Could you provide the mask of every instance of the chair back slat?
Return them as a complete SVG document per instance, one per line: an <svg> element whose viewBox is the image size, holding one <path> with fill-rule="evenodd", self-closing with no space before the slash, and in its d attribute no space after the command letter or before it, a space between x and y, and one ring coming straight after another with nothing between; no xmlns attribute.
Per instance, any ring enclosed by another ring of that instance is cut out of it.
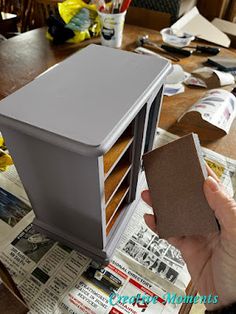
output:
<svg viewBox="0 0 236 314"><path fill-rule="evenodd" d="M171 17L169 13L165 13L147 9L144 8L130 7L129 8L126 15L126 19L125 19L127 24L136 25L142 27L153 29L159 31L163 28L168 27L170 26L171 22Z"/></svg>
<svg viewBox="0 0 236 314"><path fill-rule="evenodd" d="M31 4L28 6L27 13L27 24L29 29L32 29L40 27L47 25L47 21L48 17L52 14L54 15L57 13L58 7L58 3L63 1L61 0L31 0Z"/></svg>
<svg viewBox="0 0 236 314"><path fill-rule="evenodd" d="M0 0L0 12L13 13L17 15L18 19L18 28L20 32L25 32L25 31L44 26L46 25L47 18L52 14L55 15L57 11L57 5L59 2L63 2L63 0Z"/></svg>

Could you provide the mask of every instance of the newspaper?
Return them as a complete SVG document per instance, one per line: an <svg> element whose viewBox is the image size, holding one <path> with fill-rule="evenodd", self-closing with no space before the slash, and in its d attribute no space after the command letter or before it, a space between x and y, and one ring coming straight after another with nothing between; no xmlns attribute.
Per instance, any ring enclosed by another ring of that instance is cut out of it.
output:
<svg viewBox="0 0 236 314"><path fill-rule="evenodd" d="M17 219L13 220L6 219L4 215L0 218L1 225L6 231L5 237L1 232L1 244L0 259L7 267L30 309L30 313L48 314L75 313L82 313L97 314L108 313L113 314L118 313L178 313L181 304L166 303L164 297L167 292L183 296L190 279L186 266L179 251L146 227L142 214L153 212L141 199L129 224L111 261L106 267L100 268L95 262L76 251L50 239L34 230L32 222L34 216L29 203L13 166L6 172L1 173L0 180L1 191L11 200L11 209L16 204L18 211L12 211ZM232 196L235 189L236 161L204 149L205 157L218 174ZM158 128L154 147L160 146L173 140L177 137ZM122 296L134 298L132 303L126 303L119 301ZM1 201L0 213L8 210L7 202ZM148 297L155 297L156 302L145 302ZM23 210L19 216L19 209L22 206Z"/></svg>
<svg viewBox="0 0 236 314"><path fill-rule="evenodd" d="M234 95L230 92L226 90L220 89L212 89L206 93L204 97L200 99L185 113L179 117L178 122L189 116L189 118L194 118L192 114L198 115L204 121L212 125L221 130L226 134L228 134L232 123L236 115L236 99Z"/></svg>

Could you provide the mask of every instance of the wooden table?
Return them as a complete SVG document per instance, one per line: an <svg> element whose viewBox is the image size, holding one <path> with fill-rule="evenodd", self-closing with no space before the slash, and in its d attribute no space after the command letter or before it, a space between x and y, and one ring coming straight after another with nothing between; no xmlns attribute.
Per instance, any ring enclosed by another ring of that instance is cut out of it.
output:
<svg viewBox="0 0 236 314"><path fill-rule="evenodd" d="M0 100L32 80L38 75L56 63L61 61L76 51L92 42L99 43L99 38L84 42L80 44L65 44L56 46L47 40L45 36L46 28L40 28L12 38L0 44ZM204 89L185 87L185 93L170 97L164 97L164 99L159 126L178 135L183 135L193 131L188 126L180 125L176 122L179 116L207 91ZM236 158L236 122L234 122L228 135L221 137L205 129L198 128L202 145L229 157ZM123 49L131 50L136 47L136 40L139 35L149 34L151 40L162 43L158 32L136 26L126 25L124 30ZM207 60L207 56L197 55L192 55L191 57L185 58L179 62L187 72L199 67L203 62ZM220 54L236 56L235 51L222 48Z"/></svg>
<svg viewBox="0 0 236 314"><path fill-rule="evenodd" d="M45 38L46 28L40 28L23 34L10 39L0 44L0 100L26 84L53 65L61 61L73 53L92 42L99 43L99 38L84 42L80 44L67 44L55 46ZM189 133L189 127L177 124L176 122L179 116L207 91L206 90L186 87L185 93L170 97L164 97L164 99L159 126L178 135L183 135ZM201 133L201 143L205 146L218 152L236 159L236 122L234 122L231 128L229 135L219 138L206 129L202 130L199 127L199 133ZM126 25L124 30L123 49L132 50L136 47L136 40L139 35L149 34L151 40L161 43L160 35L155 31L134 26ZM203 62L207 60L207 56L195 55L184 59L179 62L187 72L199 67ZM221 54L236 56L235 51L222 48Z"/></svg>

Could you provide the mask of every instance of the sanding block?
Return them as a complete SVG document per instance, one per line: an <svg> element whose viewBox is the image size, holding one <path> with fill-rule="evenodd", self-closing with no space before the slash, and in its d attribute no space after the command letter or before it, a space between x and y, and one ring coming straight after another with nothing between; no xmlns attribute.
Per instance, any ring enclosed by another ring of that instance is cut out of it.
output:
<svg viewBox="0 0 236 314"><path fill-rule="evenodd" d="M207 176L207 172L199 141L197 134L192 133L148 153L143 156L143 162L147 181L151 196L154 213L156 217L157 231L160 237L166 239L170 237L179 236L204 235L215 232L219 230L216 218L212 210L208 204L203 191L203 184Z"/></svg>

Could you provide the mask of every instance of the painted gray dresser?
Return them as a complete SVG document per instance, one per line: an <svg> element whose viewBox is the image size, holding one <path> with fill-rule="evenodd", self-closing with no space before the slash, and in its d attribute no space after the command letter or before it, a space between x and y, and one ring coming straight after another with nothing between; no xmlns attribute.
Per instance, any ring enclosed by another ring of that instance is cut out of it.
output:
<svg viewBox="0 0 236 314"><path fill-rule="evenodd" d="M154 57L137 55L133 53L95 45L91 45L73 55L27 85L4 99L0 104L0 127L32 205L35 215L34 225L41 232L71 247L76 249L100 262L104 262L110 258L135 208L136 189L141 170L141 157L144 152L151 149L161 104L163 83L171 65L166 60Z"/></svg>

